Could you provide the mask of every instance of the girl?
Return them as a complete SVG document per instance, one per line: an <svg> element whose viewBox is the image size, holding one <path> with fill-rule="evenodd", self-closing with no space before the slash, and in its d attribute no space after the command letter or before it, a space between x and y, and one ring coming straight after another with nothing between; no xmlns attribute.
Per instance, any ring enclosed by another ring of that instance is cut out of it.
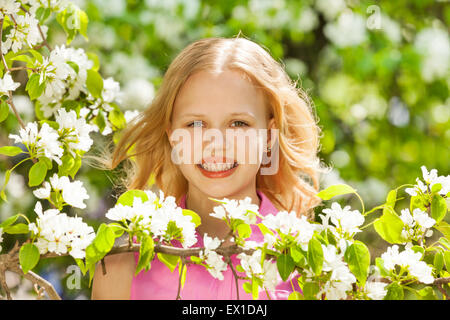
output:
<svg viewBox="0 0 450 320"><path fill-rule="evenodd" d="M292 211L313 218L313 208L321 202L315 195L319 189L319 174L323 169L318 158L320 131L313 114L310 101L302 90L297 88L280 65L260 46L246 38L231 38L209 38L199 40L189 45L173 60L166 73L158 93L148 108L133 120L132 124L124 131L113 153L110 168L115 168L125 159L133 159L125 185L129 189L147 189L151 179L164 194L174 196L181 207L195 211L201 218L201 224L197 229L197 246L203 246L203 235L224 239L229 230L224 222L209 215L218 203L207 198L240 200L250 196L252 204L259 205L261 215L274 214L281 210ZM134 277L138 253L125 253L107 256L105 260L107 272L105 276L100 269L95 272L92 294L92 299L173 299L177 298L178 272L172 272L157 259L153 259L151 269ZM251 299L251 295L243 292L241 282L237 293L230 266L224 273L224 281L213 278L203 266L188 265L187 278L181 293L182 299L231 299L242 298ZM214 130L228 137L226 133L235 132L241 137L253 130L267 130L267 149L261 150L258 143L251 143L239 152L234 144L227 139L206 151L204 138L198 142L195 137L199 130ZM286 299L296 281L284 283L280 282L271 298ZM269 174L261 174L269 166L261 162L263 155L273 159L272 154L276 154L277 165ZM176 132L186 133L190 139L184 139L180 147L176 140ZM261 240L262 236L257 229L253 231L251 240ZM257 161L247 161L251 155L257 155ZM181 149L184 161L173 161L179 158ZM239 262L234 256L231 261L235 265Z"/></svg>

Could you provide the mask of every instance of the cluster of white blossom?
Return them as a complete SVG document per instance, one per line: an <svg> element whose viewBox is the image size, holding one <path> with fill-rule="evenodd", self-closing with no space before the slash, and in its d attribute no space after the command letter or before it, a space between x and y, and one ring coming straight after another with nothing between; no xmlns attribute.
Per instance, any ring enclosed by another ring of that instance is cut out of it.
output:
<svg viewBox="0 0 450 320"><path fill-rule="evenodd" d="M78 119L76 113L73 109L68 112L63 108L59 109L55 119L59 126L58 132L62 140L68 148L67 148L70 153L75 157L75 151L80 150L86 152L92 147L93 141L89 135L91 131L95 131L95 127L93 125L87 124L85 119L81 117Z"/></svg>
<svg viewBox="0 0 450 320"><path fill-rule="evenodd" d="M222 280L224 279L223 272L227 270L227 265L224 261L222 256L213 251L218 248L222 244L221 240L216 237L211 239L205 232L203 242L204 240L204 250L201 251L199 257L205 261L208 272L215 278Z"/></svg>
<svg viewBox="0 0 450 320"><path fill-rule="evenodd" d="M38 99L42 106L41 107L44 117L48 118L55 114L61 107L63 100L73 100L77 98L81 92L87 92L85 85L87 77L87 71L93 67L93 62L89 60L83 49L66 48L63 44L62 46L56 46L50 53L49 57L44 57L42 62L38 62L37 66L40 70L40 83L45 81L46 85L44 93Z"/></svg>
<svg viewBox="0 0 450 320"><path fill-rule="evenodd" d="M436 222L433 218L429 217L427 213L418 208L414 208L412 216L410 210L408 208L401 210L400 217L404 224L404 227L402 231L402 237L409 241L414 240L416 241L423 236L428 237L432 236L433 231L428 229L432 227ZM411 243L408 244L412 245Z"/></svg>
<svg viewBox="0 0 450 320"><path fill-rule="evenodd" d="M285 211L279 211L276 215L268 214L263 218L262 223L268 228L272 230L285 235L290 235L295 237L297 243L301 246L303 250L307 250L308 244L312 237L314 233L319 227L317 224L310 223L305 216L298 217L294 211L289 212ZM275 239L271 237L270 233L265 233L265 239L268 240L269 245L272 245Z"/></svg>
<svg viewBox="0 0 450 320"><path fill-rule="evenodd" d="M85 248L91 243L95 237L95 233L93 228L84 223L80 217L70 217L56 209L42 210L42 204L38 201L35 206L34 210L38 216L35 223L29 223L29 229L37 239L34 244L38 247L40 254L44 254L48 252L53 252L57 254L70 254L73 258L82 259L85 257Z"/></svg>
<svg viewBox="0 0 450 320"><path fill-rule="evenodd" d="M154 192L147 190L145 192L148 197L148 201L144 201L139 197L135 197L133 201L133 205L129 206L118 203L105 214L107 218L114 221L119 221L125 224L134 231L141 230L153 237L168 241L172 240L173 233L179 230L181 233L181 242L184 248L193 246L197 241L195 230L195 225L190 215L183 215L182 208L178 207L173 196L164 197L164 193L160 190L158 198Z"/></svg>
<svg viewBox="0 0 450 320"><path fill-rule="evenodd" d="M321 217L323 227L329 230L339 239L351 239L357 233L362 232L359 228L364 222L364 216L357 210L350 210L351 207L348 205L342 208L340 204L336 202L333 202L330 208L323 209L322 211L326 215L319 214L320 219ZM334 226L329 225L330 220Z"/></svg>
<svg viewBox="0 0 450 320"><path fill-rule="evenodd" d="M37 157L45 156L51 160L53 160L60 165L62 164L61 158L63 155L64 150L60 141L58 132L46 123L43 123L40 129L38 129L38 122L29 122L25 128L20 128L19 135L9 134L9 138L14 140L15 142L24 144L30 153Z"/></svg>
<svg viewBox="0 0 450 320"><path fill-rule="evenodd" d="M12 1L13 2L1 7L3 13L8 13L13 21L14 25L6 35L6 40L2 44L2 53L6 54L10 49L15 53L22 49L27 45L31 48L44 40L38 28L39 21L34 16L28 13L22 14L18 14L18 9L17 5L21 6L18 2ZM41 30L45 38L48 29L48 26L41 26Z"/></svg>
<svg viewBox="0 0 450 320"><path fill-rule="evenodd" d="M84 203L84 200L89 199L89 195L88 195L86 190L83 186L83 182L79 181L75 181L71 182L67 176L59 177L57 173L53 173L55 174L49 178L50 182L44 181L43 185L44 186L40 188L33 191L33 193L37 198L42 199L49 199L51 194L52 189L56 192L61 192L62 197L65 202L71 206L83 209L87 207Z"/></svg>
<svg viewBox="0 0 450 320"><path fill-rule="evenodd" d="M399 253L399 249L398 245L394 245L387 248L387 251L381 255L381 260L382 258L384 268L389 271L395 272L395 266L399 266L407 270L411 276L415 278L421 282L427 284L433 283L434 279L432 274L433 268L427 265L427 262L421 261L422 255L420 252L416 252L409 248L405 248L405 250Z"/></svg>
<svg viewBox="0 0 450 320"><path fill-rule="evenodd" d="M245 223L250 224L255 224L257 215L259 209L258 205L251 203L251 197L246 197L242 200L238 200L223 198L225 199L220 200L221 204L213 208L214 212L209 214L210 216L226 221L227 221L227 218L237 220L241 220Z"/></svg>
<svg viewBox="0 0 450 320"><path fill-rule="evenodd" d="M240 259L240 264L246 274L249 278L257 277L263 281L263 286L269 291L275 291L275 286L279 283L280 279L277 267L277 265L271 261L267 260L261 261L262 251L259 249L253 252L251 256L245 253L241 253L237 255L237 258Z"/></svg>
<svg viewBox="0 0 450 320"><path fill-rule="evenodd" d="M447 195L450 191L450 175L444 176L438 176L438 173L436 169L427 170L426 166L421 166L422 173L423 179L425 183L418 178L416 178L417 184L410 188L406 188L405 191L407 193L411 196L417 196L419 192L425 194L428 192L427 185L430 191L434 185L440 184L441 188L437 193L443 196Z"/></svg>
<svg viewBox="0 0 450 320"><path fill-rule="evenodd" d="M37 9L42 7L43 8L47 8L53 10L51 11L59 12L67 8L72 3L68 0L22 0L21 2L24 4L28 4L30 7L29 12L33 14L35 14ZM7 0L5 1L9 1L11 0Z"/></svg>
<svg viewBox="0 0 450 320"><path fill-rule="evenodd" d="M14 139L15 143L20 143L24 144L30 153L37 157L44 156L56 162L60 165L62 164L61 158L64 153L64 146L66 146L68 152L75 156L74 152L79 150L85 152L89 150L93 142L89 135L91 131L95 130L94 126L87 124L84 118L76 118L76 113L72 110L68 112L63 108L57 111L56 120L59 126L57 131L44 122L39 130L37 122L31 122L27 124L25 128L21 128L18 135L10 134L9 138Z"/></svg>

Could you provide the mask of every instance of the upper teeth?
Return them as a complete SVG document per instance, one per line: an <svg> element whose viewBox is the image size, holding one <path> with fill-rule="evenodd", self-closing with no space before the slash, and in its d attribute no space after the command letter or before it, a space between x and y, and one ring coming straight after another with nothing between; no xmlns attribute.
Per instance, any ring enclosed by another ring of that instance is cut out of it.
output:
<svg viewBox="0 0 450 320"><path fill-rule="evenodd" d="M225 171L230 169L233 168L234 164L235 163L213 163L215 164L209 163L204 163L200 165L206 170L209 171Z"/></svg>

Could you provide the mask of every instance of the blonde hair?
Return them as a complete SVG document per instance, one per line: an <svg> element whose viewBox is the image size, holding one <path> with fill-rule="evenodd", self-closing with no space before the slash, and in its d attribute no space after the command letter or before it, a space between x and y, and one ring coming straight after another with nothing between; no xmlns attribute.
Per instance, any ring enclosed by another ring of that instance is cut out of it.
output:
<svg viewBox="0 0 450 320"><path fill-rule="evenodd" d="M309 219L313 218L313 210L322 200L315 195L319 190L319 175L323 170L318 155L320 144L320 129L316 121L311 102L306 93L293 82L286 73L282 65L273 59L269 53L259 45L238 35L236 38L207 38L196 41L184 48L172 62L164 76L161 86L149 107L139 114L122 133L113 153L106 162L108 169L114 169L125 159L133 160L125 169L126 177L122 181L128 189L148 189L150 179L167 195L172 195L178 200L187 192L188 182L179 169L171 160L171 147L165 129L169 126L176 96L188 77L198 71L221 72L226 69L238 70L244 73L251 82L263 92L279 133L279 168L275 175L257 175L256 187L266 195L279 210L296 211L298 215L306 215Z"/></svg>

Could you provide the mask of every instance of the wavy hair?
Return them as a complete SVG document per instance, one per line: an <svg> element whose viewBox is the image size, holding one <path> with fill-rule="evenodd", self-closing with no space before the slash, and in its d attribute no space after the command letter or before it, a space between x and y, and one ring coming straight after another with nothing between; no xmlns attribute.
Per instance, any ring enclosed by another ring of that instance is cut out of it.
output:
<svg viewBox="0 0 450 320"><path fill-rule="evenodd" d="M278 210L296 211L298 215L306 215L309 219L313 219L313 210L322 200L315 195L319 190L320 173L325 171L318 157L321 130L318 124L311 101L305 92L297 86L297 82L292 81L284 70L284 65L278 62L261 46L252 41L238 36L234 38L223 38L217 37L200 39L188 45L173 60L165 73L161 86L149 106L137 116L121 134L112 154L103 162L108 169L115 169L124 159L132 160L124 170L125 175L121 182L127 189L148 189L153 183L166 194L174 196L177 201L187 192L188 182L179 169L171 160L171 146L165 129L170 125L174 102L180 89L188 78L196 72L203 70L219 73L226 69L241 71L255 86L261 89L275 121L275 126L278 130L279 158L278 172L272 175L262 175L258 172L256 181L257 187L271 200Z"/></svg>

